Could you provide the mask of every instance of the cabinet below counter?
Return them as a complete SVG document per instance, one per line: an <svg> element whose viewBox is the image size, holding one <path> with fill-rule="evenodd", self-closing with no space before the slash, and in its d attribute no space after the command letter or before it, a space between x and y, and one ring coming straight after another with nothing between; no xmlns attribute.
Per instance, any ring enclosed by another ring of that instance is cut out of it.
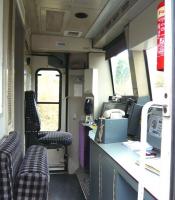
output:
<svg viewBox="0 0 175 200"><path fill-rule="evenodd" d="M134 152L122 143L100 144L95 142L94 137L94 133L90 131L89 135L90 139L90 200L124 200L137 200L138 192L138 184L140 177L143 177L145 187L144 194L144 200L152 200L159 199L159 188L160 177L157 175L145 169L145 173L141 175L139 166L135 163L139 160L139 155Z"/></svg>

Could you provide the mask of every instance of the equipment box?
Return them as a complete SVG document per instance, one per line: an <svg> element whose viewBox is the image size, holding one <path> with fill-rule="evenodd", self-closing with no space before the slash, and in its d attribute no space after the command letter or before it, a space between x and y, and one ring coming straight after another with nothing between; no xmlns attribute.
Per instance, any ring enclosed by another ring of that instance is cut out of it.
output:
<svg viewBox="0 0 175 200"><path fill-rule="evenodd" d="M127 118L113 119L106 119L100 118L98 122L98 128L96 133L95 140L100 143L108 143L123 142L127 140L127 134L128 120Z"/></svg>

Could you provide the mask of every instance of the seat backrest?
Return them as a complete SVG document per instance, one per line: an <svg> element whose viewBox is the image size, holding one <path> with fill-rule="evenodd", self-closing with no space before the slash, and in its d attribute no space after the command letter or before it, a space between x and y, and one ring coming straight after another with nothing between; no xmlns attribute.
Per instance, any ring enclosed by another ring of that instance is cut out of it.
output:
<svg viewBox="0 0 175 200"><path fill-rule="evenodd" d="M20 137L20 135L15 132L11 132L9 136L4 137L0 142L0 199L13 200L13 191L14 181L17 174L19 168L22 162L23 156L22 147L22 143Z"/></svg>
<svg viewBox="0 0 175 200"><path fill-rule="evenodd" d="M40 121L37 109L36 104L35 92L33 91L26 91L25 94L25 131L37 131L37 133L40 129Z"/></svg>

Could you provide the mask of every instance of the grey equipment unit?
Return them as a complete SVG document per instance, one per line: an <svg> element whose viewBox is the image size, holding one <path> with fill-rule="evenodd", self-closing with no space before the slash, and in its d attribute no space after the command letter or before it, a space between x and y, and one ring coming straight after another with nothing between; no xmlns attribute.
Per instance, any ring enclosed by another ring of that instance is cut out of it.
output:
<svg viewBox="0 0 175 200"><path fill-rule="evenodd" d="M148 126L147 141L150 145L159 150L161 149L161 140L162 124L162 107L151 107L148 117Z"/></svg>
<svg viewBox="0 0 175 200"><path fill-rule="evenodd" d="M115 119L109 119L99 118L97 131L96 134L95 140L100 143L108 143L123 142L127 140L127 132L128 120L127 118Z"/></svg>

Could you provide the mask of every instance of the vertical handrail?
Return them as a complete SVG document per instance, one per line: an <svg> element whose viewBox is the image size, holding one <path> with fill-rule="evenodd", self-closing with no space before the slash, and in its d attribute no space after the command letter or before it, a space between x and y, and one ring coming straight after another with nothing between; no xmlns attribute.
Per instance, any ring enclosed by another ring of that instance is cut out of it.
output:
<svg viewBox="0 0 175 200"><path fill-rule="evenodd" d="M138 190L138 198L136 199L141 200L145 199L144 198L144 180L143 176L144 178L145 168L145 159L146 149L147 133L147 129L148 125L147 127L148 112L151 107L151 106L156 105L155 102L151 101L147 103L143 106L141 118L141 149L140 166L140 172L139 170L140 176L138 177L140 177L139 181Z"/></svg>
<svg viewBox="0 0 175 200"><path fill-rule="evenodd" d="M148 123L148 117L149 109L153 106L160 107L164 108L168 106L167 105L163 105L162 101L161 103L159 102L151 101L147 103L146 103L143 108L142 110L141 121L141 148L140 165L140 172L139 170L140 176L138 190L138 200L143 200L144 198L144 185L145 187L144 181L145 167L146 150L147 142Z"/></svg>

